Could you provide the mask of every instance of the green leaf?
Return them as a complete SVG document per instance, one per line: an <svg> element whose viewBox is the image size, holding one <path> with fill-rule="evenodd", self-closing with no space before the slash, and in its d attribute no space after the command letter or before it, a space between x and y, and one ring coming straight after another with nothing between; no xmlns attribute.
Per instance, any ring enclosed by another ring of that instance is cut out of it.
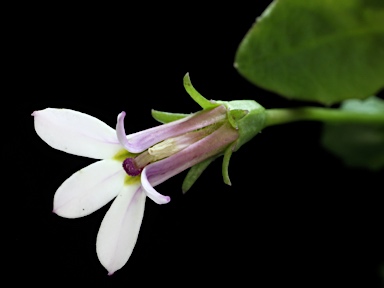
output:
<svg viewBox="0 0 384 288"><path fill-rule="evenodd" d="M347 99L355 98L364 99L374 94L384 87L384 0L285 0L272 2L248 32L242 41L236 53L235 66L241 75L254 84L263 88L277 93L287 98L298 100L314 101L329 105Z"/></svg>
<svg viewBox="0 0 384 288"><path fill-rule="evenodd" d="M378 170L384 168L384 123L375 125L371 124L325 124L322 137L322 143L324 147L338 156L349 166L354 167L367 168L373 170ZM371 114L384 114L384 100L376 97L371 97L365 100L347 100L343 102L340 109Z"/></svg>
<svg viewBox="0 0 384 288"><path fill-rule="evenodd" d="M151 113L153 118L157 121L161 123L167 123L184 118L184 117L189 116L189 114L175 113L165 112L152 109Z"/></svg>

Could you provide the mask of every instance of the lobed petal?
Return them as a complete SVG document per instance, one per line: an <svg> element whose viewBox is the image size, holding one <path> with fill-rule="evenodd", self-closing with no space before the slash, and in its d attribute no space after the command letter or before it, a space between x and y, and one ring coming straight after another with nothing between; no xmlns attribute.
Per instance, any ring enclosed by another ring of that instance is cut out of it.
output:
<svg viewBox="0 0 384 288"><path fill-rule="evenodd" d="M117 270L123 267L131 255L137 240L144 212L146 195L143 192L139 181L138 183L124 186L112 204L105 216L102 222L97 236L96 247L98 258L102 265L108 270L110 276Z"/></svg>
<svg viewBox="0 0 384 288"><path fill-rule="evenodd" d="M68 178L57 190L54 197L54 207L53 212L63 217L70 218L76 218L85 216L90 214L97 210L112 200L119 192L124 184L124 181L126 174L122 167L121 162L108 159L96 162L78 171Z"/></svg>
<svg viewBox="0 0 384 288"><path fill-rule="evenodd" d="M221 105L210 110L205 110L166 124L161 125L124 137L125 132L123 123L125 114L124 112L118 115L117 128L116 128L121 145L123 145L125 149L132 153L139 153L160 142L168 138L174 137L194 130L202 128L222 120L226 118L226 110L225 106Z"/></svg>
<svg viewBox="0 0 384 288"><path fill-rule="evenodd" d="M141 179L142 187L147 196L152 199L155 203L160 204L166 204L170 202L170 198L169 196L165 196L157 192L152 186L149 182L147 178L146 171L147 168L144 168L141 174Z"/></svg>
<svg viewBox="0 0 384 288"><path fill-rule="evenodd" d="M111 158L119 152L123 148L118 141L115 130L110 127L106 124L98 119L84 113L68 109L62 109L49 108L33 112L35 129L37 133L47 144L56 149L72 154L97 159L102 159Z"/></svg>

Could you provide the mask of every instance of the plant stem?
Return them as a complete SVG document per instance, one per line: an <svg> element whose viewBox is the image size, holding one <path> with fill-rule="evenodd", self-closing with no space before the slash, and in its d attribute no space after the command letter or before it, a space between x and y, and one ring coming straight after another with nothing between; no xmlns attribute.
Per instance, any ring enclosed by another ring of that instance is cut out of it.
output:
<svg viewBox="0 0 384 288"><path fill-rule="evenodd" d="M265 127L282 124L298 121L316 121L338 123L354 123L375 124L384 125L384 113L382 114L374 113L376 114L363 113L329 108L307 107L303 107L299 108L293 108L271 109L266 110L266 122Z"/></svg>

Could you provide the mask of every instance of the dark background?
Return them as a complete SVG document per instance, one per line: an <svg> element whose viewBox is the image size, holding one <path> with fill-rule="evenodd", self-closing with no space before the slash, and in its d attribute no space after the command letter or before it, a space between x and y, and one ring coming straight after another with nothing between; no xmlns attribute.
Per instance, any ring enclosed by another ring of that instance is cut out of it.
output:
<svg viewBox="0 0 384 288"><path fill-rule="evenodd" d="M23 132L21 153L17 153L19 178L18 183L25 189L14 189L12 203L22 203L12 215L10 239L12 255L10 266L14 283L28 278L29 283L56 285L60 283L109 285L120 284L125 286L153 284L180 287L192 282L224 284L228 281L236 281L234 286L277 287L284 285L309 285L320 283L332 286L363 284L367 287L383 287L379 269L384 269L382 194L383 173L346 168L339 159L320 147L321 124L317 123L297 123L268 128L232 156L230 166L231 188L223 183L221 173L221 159L214 162L186 195L182 195L181 186L185 172L156 187L158 191L173 198L169 204L160 206L147 199L145 214L137 244L128 263L111 277L98 261L95 250L96 235L102 219L110 204L89 216L79 219L65 219L51 213L53 197L56 190L70 175L94 161L53 150L35 134L32 117L28 116L26 123L14 122ZM183 89L182 79L186 72L190 72L192 82L199 92L209 99L224 100L254 99L267 108L290 107L307 104L286 100L277 95L253 86L239 75L233 67L235 51L242 38L270 1L254 1L253 5L236 2L204 5L185 2L168 4L138 3L121 6L116 4L64 5L19 7L17 18L18 33L14 34L16 58L14 67L19 78L13 92L22 94L25 100L21 101L24 115L49 107L74 109L94 116L114 127L118 113L126 110L126 133L136 132L158 124L149 115L152 108L163 111L189 113L199 109Z"/></svg>

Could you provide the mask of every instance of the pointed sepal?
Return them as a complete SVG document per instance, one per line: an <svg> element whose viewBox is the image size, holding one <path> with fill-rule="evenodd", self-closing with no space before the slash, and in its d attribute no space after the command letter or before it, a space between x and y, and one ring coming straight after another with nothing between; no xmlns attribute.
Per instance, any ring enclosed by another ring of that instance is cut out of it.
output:
<svg viewBox="0 0 384 288"><path fill-rule="evenodd" d="M236 142L236 146L234 147L234 151L236 151L244 144L250 140L258 134L265 126L265 108L256 102L252 100L237 100L233 101L225 102L221 101L217 101L217 103L225 104L228 110L234 112L230 113L233 120L236 124L236 126L239 132L239 138Z"/></svg>
<svg viewBox="0 0 384 288"><path fill-rule="evenodd" d="M244 116L248 114L249 111L247 110L235 109L233 110L227 109L227 114L228 120L232 127L236 129L238 129L237 121L238 121L244 117Z"/></svg>
<svg viewBox="0 0 384 288"><path fill-rule="evenodd" d="M224 153L224 155L222 165L222 171L223 179L224 183L231 186L231 181L230 181L228 169L231 156L232 156L233 150L233 145L229 145L231 146L228 146Z"/></svg>
<svg viewBox="0 0 384 288"><path fill-rule="evenodd" d="M160 111L152 109L151 114L154 119L162 124L172 122L186 117L190 115L189 114L177 113L173 113Z"/></svg>
<svg viewBox="0 0 384 288"><path fill-rule="evenodd" d="M220 105L221 104L214 103L210 101L200 94L193 86L190 79L189 74L187 72L183 79L184 88L185 88L187 92L195 102L199 105L204 109L207 109L216 107Z"/></svg>
<svg viewBox="0 0 384 288"><path fill-rule="evenodd" d="M206 160L199 163L190 168L183 182L182 187L182 191L184 195L192 186L201 175L203 172L209 165L211 163L218 157L216 156L217 157L213 157L206 159Z"/></svg>

